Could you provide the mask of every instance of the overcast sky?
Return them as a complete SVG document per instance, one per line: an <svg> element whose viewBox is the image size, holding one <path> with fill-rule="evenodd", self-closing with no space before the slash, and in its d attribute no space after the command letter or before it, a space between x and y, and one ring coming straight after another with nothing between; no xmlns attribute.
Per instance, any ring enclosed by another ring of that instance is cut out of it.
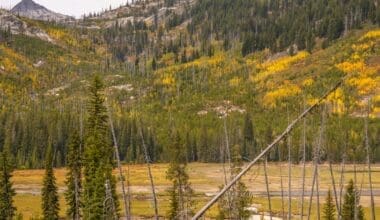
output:
<svg viewBox="0 0 380 220"><path fill-rule="evenodd" d="M74 16L78 18L83 14L87 14L91 12L98 12L109 7L111 5L113 9L125 3L129 0L33 0L37 3L42 5L51 10L68 15ZM0 0L0 7L8 9L12 7L22 0Z"/></svg>

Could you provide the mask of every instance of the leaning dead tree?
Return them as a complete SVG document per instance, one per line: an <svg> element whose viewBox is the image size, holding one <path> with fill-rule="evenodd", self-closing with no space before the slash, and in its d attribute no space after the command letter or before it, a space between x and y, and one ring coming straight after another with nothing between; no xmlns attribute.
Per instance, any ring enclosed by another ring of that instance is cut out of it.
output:
<svg viewBox="0 0 380 220"><path fill-rule="evenodd" d="M376 219L375 208L373 191L372 184L371 166L370 149L369 143L368 128L368 121L370 109L370 99L368 99L367 109L366 113L365 122L365 142L367 161L368 177L370 190L371 208L371 220L375 220Z"/></svg>
<svg viewBox="0 0 380 220"><path fill-rule="evenodd" d="M108 104L106 104L107 111L108 113L112 136L114 144L114 148L116 157L119 174L119 178L122 190L123 200L124 204L125 212L126 215L128 220L130 219L130 215L131 215L129 206L130 206L129 200L127 200L127 197L124 184L124 177L121 163L120 158L118 144L117 140L113 123L110 110Z"/></svg>
<svg viewBox="0 0 380 220"><path fill-rule="evenodd" d="M268 202L269 214L270 220L272 220L272 212L271 197L269 187L269 182L267 172L267 156L265 156L264 163L264 170L265 180L267 195Z"/></svg>
<svg viewBox="0 0 380 220"><path fill-rule="evenodd" d="M315 108L321 104L325 99L339 87L343 84L344 79L343 79L321 97L317 102L312 105L307 109L288 125L288 127L284 130L280 136L279 136L270 144L253 160L237 175L214 197L199 211L196 213L192 219L195 220L200 219L208 209L216 203L221 197L245 175L249 170L275 146L289 134L293 130L296 125L300 121L310 112Z"/></svg>
<svg viewBox="0 0 380 220"><path fill-rule="evenodd" d="M301 220L303 220L304 214L304 205L305 187L305 174L306 166L305 168L306 158L306 120L304 117L303 122L303 129L302 134L303 138L302 145L302 182L302 186L301 203L301 210L300 214ZM305 106L304 104L304 108L305 110Z"/></svg>
<svg viewBox="0 0 380 220"><path fill-rule="evenodd" d="M141 126L140 127L139 131L142 142L142 145L146 163L148 169L148 173L150 181L152 193L153 200L154 204L155 218L157 220L159 219L158 208L157 196L156 195L155 186L152 173L151 170L151 159L148 153L148 151L145 142Z"/></svg>

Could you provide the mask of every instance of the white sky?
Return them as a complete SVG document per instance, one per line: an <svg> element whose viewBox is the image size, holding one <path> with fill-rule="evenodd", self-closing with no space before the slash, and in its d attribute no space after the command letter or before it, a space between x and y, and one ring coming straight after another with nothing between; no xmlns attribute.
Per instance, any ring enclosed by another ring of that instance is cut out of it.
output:
<svg viewBox="0 0 380 220"><path fill-rule="evenodd" d="M129 0L33 0L37 3L44 6L49 9L53 11L68 15L74 16L78 18L84 14L87 14L91 12L99 12L103 9L108 9L110 5L114 8L118 7L125 4ZM9 9L22 0L0 0L0 7L3 8Z"/></svg>

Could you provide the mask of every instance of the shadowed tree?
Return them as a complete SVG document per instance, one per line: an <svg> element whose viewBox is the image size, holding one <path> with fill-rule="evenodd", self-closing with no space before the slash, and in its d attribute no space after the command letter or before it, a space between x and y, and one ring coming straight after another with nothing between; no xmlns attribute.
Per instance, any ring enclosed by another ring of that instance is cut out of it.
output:
<svg viewBox="0 0 380 220"><path fill-rule="evenodd" d="M363 209L361 205L359 205L359 194L356 188L352 179L351 179L348 184L346 188L346 193L344 197L344 201L342 209L342 220L363 220L364 216ZM354 217L356 213L357 217Z"/></svg>
<svg viewBox="0 0 380 220"><path fill-rule="evenodd" d="M48 220L52 220L59 219L59 208L58 189L56 185L56 179L54 175L53 168L53 152L51 144L49 144L46 154L45 159L45 174L43 182L42 193L42 207L43 219Z"/></svg>
<svg viewBox="0 0 380 220"><path fill-rule="evenodd" d="M333 199L331 192L331 190L329 189L326 197L326 201L323 208L323 219L326 220L335 220L335 207Z"/></svg>
<svg viewBox="0 0 380 220"><path fill-rule="evenodd" d="M13 169L13 165L9 148L9 141L6 140L4 146L3 152L1 152L0 157L0 220L12 220L15 215L16 207L15 209L13 198L16 194L14 189L13 189L11 180Z"/></svg>
<svg viewBox="0 0 380 220"><path fill-rule="evenodd" d="M68 189L65 193L65 197L68 208L67 209L67 214L70 219L76 219L74 220L80 219L81 215L80 212L82 205L81 200L82 182L81 184L82 173L81 168L82 170L82 161L81 154L82 156L81 148L81 144L80 139L78 134L75 130L70 138L70 142L68 146L67 159L67 167L68 171L66 177L66 184Z"/></svg>
<svg viewBox="0 0 380 220"><path fill-rule="evenodd" d="M184 147L181 143L180 135L177 133L174 134L173 141L171 156L172 160L171 159L170 165L167 172L167 179L172 182L172 186L169 190L170 196L170 202L169 219L188 219L192 214L192 210L193 206L192 199L193 191L190 185L189 181L189 177L186 170L187 165L186 160L186 155L184 151Z"/></svg>

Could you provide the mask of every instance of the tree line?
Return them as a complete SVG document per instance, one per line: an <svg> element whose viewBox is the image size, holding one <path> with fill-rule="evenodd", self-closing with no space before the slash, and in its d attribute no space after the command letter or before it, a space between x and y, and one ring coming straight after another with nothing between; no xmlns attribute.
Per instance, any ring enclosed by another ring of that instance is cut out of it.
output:
<svg viewBox="0 0 380 220"><path fill-rule="evenodd" d="M68 136L68 146L66 156L67 175L66 180L67 190L64 195L68 206L67 215L71 219L117 219L120 215L120 206L116 189L117 178L111 173L116 165L114 157L114 148L110 138L109 120L106 105L106 99L103 92L104 86L99 76L96 76L89 89L86 109L87 115L84 121L84 133L80 126L72 128ZM173 126L169 133L171 144L166 153L170 156L167 178L173 183L169 191L170 199L170 208L168 215L170 219L187 219L193 215L195 200L187 172L187 162L198 159L193 155L194 151L188 149L180 134ZM12 173L16 166L16 158L12 151L11 139L9 135L4 141L0 159L0 180L2 187L0 187L0 219L11 219L17 215L13 200L15 193L12 181ZM43 219L59 219L59 195L53 168L58 149L54 147L52 138L48 136L48 144L44 151L43 165L45 172L41 194ZM224 123L226 143L222 151L221 162L230 164L229 173L224 172L226 180L238 174L246 157L255 153L248 148L258 140L254 138L252 118L245 116L244 143L240 145L231 141L228 135L227 124ZM219 209L218 219L232 218L247 219L250 214L247 210L252 201L252 196L243 182L239 182L223 198L219 203ZM356 186L351 180L347 187L342 210L343 219L363 219L363 212L358 199ZM335 219L335 209L330 193L328 193L324 210L325 219ZM272 136L268 134L268 141L272 141ZM144 138L141 132L139 137Z"/></svg>

